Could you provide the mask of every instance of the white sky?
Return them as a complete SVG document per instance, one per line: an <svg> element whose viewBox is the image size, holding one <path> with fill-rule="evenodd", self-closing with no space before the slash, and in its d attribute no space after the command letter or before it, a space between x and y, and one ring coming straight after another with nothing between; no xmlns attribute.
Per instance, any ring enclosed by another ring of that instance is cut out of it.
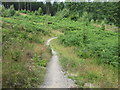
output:
<svg viewBox="0 0 120 90"><path fill-rule="evenodd" d="M42 1L41 2L47 1L45 2L51 2L49 1L53 2L55 1L58 2L65 2L63 1L70 2L81 2L79 1L83 2L87 1L85 2L89 1L94 2L92 1L98 2L102 1L113 2L119 2L120 0L0 0L2 2L19 2L17 1L22 2L29 2L33 1L31 2L40 1L38 2Z"/></svg>
<svg viewBox="0 0 120 90"><path fill-rule="evenodd" d="M66 0L36 0L39 1L49 1L54 2L55 1L60 2L64 2Z"/></svg>
<svg viewBox="0 0 120 90"><path fill-rule="evenodd" d="M44 1L46 1L46 2L54 2L54 1L57 1L57 2L65 2L65 1L78 1L79 2L79 1L86 1L87 2L87 1L90 1L93 2L93 1L97 1L97 0L37 0L37 1L41 1L42 2L42 1L44 2ZM108 2L109 0L101 0L101 1L107 1ZM117 1L117 0L114 0ZM99 0L98 1L99 1ZM119 0L118 1L119 1Z"/></svg>

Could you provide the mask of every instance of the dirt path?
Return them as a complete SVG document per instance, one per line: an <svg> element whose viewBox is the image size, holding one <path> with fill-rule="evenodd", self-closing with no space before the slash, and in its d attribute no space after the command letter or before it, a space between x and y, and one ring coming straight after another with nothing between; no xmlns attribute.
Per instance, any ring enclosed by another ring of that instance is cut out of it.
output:
<svg viewBox="0 0 120 90"><path fill-rule="evenodd" d="M52 56L53 55L51 59L48 64L47 69L47 70L44 83L42 84L41 88L66 88L75 87L75 86L74 82L70 79L67 79L69 78L65 75L64 74L63 70L62 72L62 67L60 66L59 59L56 52L51 48L52 52ZM56 39L56 37L52 37L54 38L50 38L46 43L46 45L50 45L50 41L54 39Z"/></svg>

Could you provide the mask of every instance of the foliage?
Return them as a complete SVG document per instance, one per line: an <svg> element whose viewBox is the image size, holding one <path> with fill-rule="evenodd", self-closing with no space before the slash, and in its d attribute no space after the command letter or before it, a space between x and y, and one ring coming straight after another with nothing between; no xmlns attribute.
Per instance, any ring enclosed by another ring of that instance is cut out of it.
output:
<svg viewBox="0 0 120 90"><path fill-rule="evenodd" d="M103 63L110 64L117 67L119 62L118 61L118 43L117 39L118 33L109 31L103 31L102 32L103 28L100 28L96 29L98 28L91 29L91 28L90 24L89 26L83 29L84 30L70 31L66 32L65 35L61 35L59 38L61 43L65 45L66 46L78 46L80 49L78 53L78 55L84 57L84 58L88 58L92 56L93 57L97 57L99 63ZM87 29L88 27L88 31Z"/></svg>
<svg viewBox="0 0 120 90"><path fill-rule="evenodd" d="M36 15L43 15L43 13L42 8L39 8L38 10L33 13Z"/></svg>
<svg viewBox="0 0 120 90"><path fill-rule="evenodd" d="M69 9L65 8L61 11L57 12L56 16L59 16L61 18L67 18L68 17L70 13L69 14Z"/></svg>
<svg viewBox="0 0 120 90"><path fill-rule="evenodd" d="M9 9L6 9L3 5L2 8L0 11L1 11L1 16L4 17L9 17L15 15L16 11L15 13L14 6L12 4Z"/></svg>
<svg viewBox="0 0 120 90"><path fill-rule="evenodd" d="M41 66L42 67L46 67L47 65L47 60L40 60L39 56L35 54L33 57L33 59L37 65Z"/></svg>
<svg viewBox="0 0 120 90"><path fill-rule="evenodd" d="M11 17L12 16L15 14L14 6L12 5L11 4L10 9L8 9Z"/></svg>
<svg viewBox="0 0 120 90"><path fill-rule="evenodd" d="M42 15L43 13L42 8L39 8L38 11L38 15Z"/></svg>
<svg viewBox="0 0 120 90"><path fill-rule="evenodd" d="M23 13L27 14L27 10L18 10L22 13Z"/></svg>
<svg viewBox="0 0 120 90"><path fill-rule="evenodd" d="M62 66L67 73L68 77L74 80L78 87L81 88L86 88L85 85L87 83L92 83L90 84L94 86L94 88L106 88L104 87L108 88L117 87L118 79L118 68L113 67L113 66L102 63L103 64L98 64L98 58L96 59L92 57L93 58L89 58L92 56L87 55L88 57L87 59L85 54L85 58L82 58L82 56L77 56L77 51L78 51L82 50L76 46L65 46L61 44L60 45L59 39L57 39L51 42L52 45L55 50L55 51L59 52L59 58ZM79 54L81 53L88 52L86 51L84 51L79 52ZM90 88L90 86L87 87ZM84 53L87 54L89 53Z"/></svg>
<svg viewBox="0 0 120 90"><path fill-rule="evenodd" d="M45 74L45 70L47 63L51 56L50 51L48 51L43 42L44 36L49 35L50 31L49 30L48 32L46 27L44 27L42 19L46 17L39 18L41 17L31 16L24 16L20 15L18 16L16 15L12 17L2 17L3 22L2 29L2 43L3 45L2 50L3 59L2 57L3 63L2 61L3 70L3 74L2 72L3 78L3 88L9 87L12 88L28 88L39 87L39 85L43 82ZM42 20L42 25L41 23ZM38 56L35 56L36 55ZM7 67L9 68L6 68Z"/></svg>
<svg viewBox="0 0 120 90"><path fill-rule="evenodd" d="M19 16L20 14L18 10L15 14L15 16Z"/></svg>
<svg viewBox="0 0 120 90"><path fill-rule="evenodd" d="M33 13L36 15L38 15L38 12L36 11Z"/></svg>

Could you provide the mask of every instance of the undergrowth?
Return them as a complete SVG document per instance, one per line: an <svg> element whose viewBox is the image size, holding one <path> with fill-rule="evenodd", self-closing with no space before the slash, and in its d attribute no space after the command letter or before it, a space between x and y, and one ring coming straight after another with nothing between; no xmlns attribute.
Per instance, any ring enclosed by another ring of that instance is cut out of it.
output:
<svg viewBox="0 0 120 90"><path fill-rule="evenodd" d="M36 19L32 18L31 17L31 16L26 17L22 16L15 16L7 18L2 18L3 23L2 28L3 31L2 36L3 41L2 44L3 45L2 50L3 51L2 53L3 59L2 57L3 63L2 68L3 74L2 72L3 80L2 84L3 88L27 88L40 87L40 84L43 82L45 74L46 68L47 63L51 56L50 49L45 46L44 45L44 41L43 36L49 36L50 32L44 26L40 24L32 24L35 22L31 21L34 20L38 21ZM29 19L33 19L31 20Z"/></svg>
<svg viewBox="0 0 120 90"><path fill-rule="evenodd" d="M62 66L69 78L73 79L75 82L77 86L77 87L82 88L90 88L90 86L88 86L86 87L85 85L90 83L93 87L94 88L117 88L118 86L118 69L114 67L111 65L103 64L105 63L98 64L98 59L92 58L87 58L79 57L76 52L77 49L78 51L78 48L74 46L67 46L67 47L62 45L59 41L59 39L57 40L52 41L52 46L55 50L56 51L58 52L59 58L60 61Z"/></svg>

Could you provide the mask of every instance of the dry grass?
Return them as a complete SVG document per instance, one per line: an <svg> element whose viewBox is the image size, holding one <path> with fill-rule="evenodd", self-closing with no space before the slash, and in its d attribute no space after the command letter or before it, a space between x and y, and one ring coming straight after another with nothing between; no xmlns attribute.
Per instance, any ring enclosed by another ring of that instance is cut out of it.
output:
<svg viewBox="0 0 120 90"><path fill-rule="evenodd" d="M26 42L25 46L21 47L21 45L19 45L19 43L14 46L13 44L11 47L12 48L7 49L7 52L3 51L5 54L4 53L3 64L3 68L2 66L3 72L2 71L3 79L3 85L1 85L5 88L11 88L9 87L14 88L12 87L17 88L31 88L36 87L36 88L40 86L40 85L43 81L44 80L45 72L46 71L45 67L43 68L42 66L36 65L35 60L34 62L33 58L35 54L39 57L39 60L47 60L47 61L51 58L51 54L49 49L45 46L42 44L32 43ZM13 57L17 57L16 56L14 52L16 52L16 50L21 53L20 58L16 58L14 61Z"/></svg>
<svg viewBox="0 0 120 90"><path fill-rule="evenodd" d="M50 49L43 44L34 44L34 49L35 53L39 54L42 60L43 59L49 60L50 59L52 54L51 53Z"/></svg>
<svg viewBox="0 0 120 90"><path fill-rule="evenodd" d="M53 36L57 36L63 34L63 33L59 31L61 30L53 30L52 32Z"/></svg>
<svg viewBox="0 0 120 90"><path fill-rule="evenodd" d="M20 15L26 16L28 15L24 13L20 13Z"/></svg>
<svg viewBox="0 0 120 90"><path fill-rule="evenodd" d="M112 25L107 25L106 23L105 28L105 30L108 31L118 31L118 28L117 27ZM93 24L93 26L100 28L103 27L99 24L100 25L97 24Z"/></svg>

